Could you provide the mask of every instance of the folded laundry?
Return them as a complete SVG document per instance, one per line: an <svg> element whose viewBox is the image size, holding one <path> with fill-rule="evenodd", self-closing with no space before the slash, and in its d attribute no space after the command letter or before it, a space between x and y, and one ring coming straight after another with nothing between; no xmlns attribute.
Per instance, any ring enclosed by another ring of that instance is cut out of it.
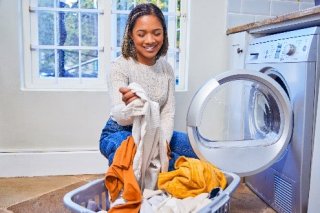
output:
<svg viewBox="0 0 320 213"><path fill-rule="evenodd" d="M223 172L208 162L182 156L177 159L175 163L175 170L168 172L164 172L159 174L158 183L158 188L167 192L173 196L173 197L180 198L194 197L202 193L208 193L214 188L219 187L223 189L227 186L227 180Z"/></svg>

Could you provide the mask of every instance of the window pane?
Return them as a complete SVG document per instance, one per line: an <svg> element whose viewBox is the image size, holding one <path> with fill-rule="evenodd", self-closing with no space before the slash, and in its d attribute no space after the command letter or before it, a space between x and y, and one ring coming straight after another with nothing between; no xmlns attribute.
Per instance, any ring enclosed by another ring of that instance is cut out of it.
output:
<svg viewBox="0 0 320 213"><path fill-rule="evenodd" d="M78 46L79 42L79 36L78 17L78 13L74 12L59 12L58 15L58 24L57 22L58 32L57 36L58 38L58 45L63 46Z"/></svg>
<svg viewBox="0 0 320 213"><path fill-rule="evenodd" d="M81 16L81 45L84 46L97 46L98 44L98 15L96 14L86 13L82 13Z"/></svg>
<svg viewBox="0 0 320 213"><path fill-rule="evenodd" d="M40 77L55 77L55 57L54 50L42 49L44 50L39 50L39 73Z"/></svg>
<svg viewBox="0 0 320 213"><path fill-rule="evenodd" d="M181 12L181 0L177 0L177 12Z"/></svg>
<svg viewBox="0 0 320 213"><path fill-rule="evenodd" d="M180 46L180 22L181 18L180 17L176 17L176 48L179 48Z"/></svg>
<svg viewBox="0 0 320 213"><path fill-rule="evenodd" d="M59 77L79 77L79 51L77 50L58 50L59 69Z"/></svg>
<svg viewBox="0 0 320 213"><path fill-rule="evenodd" d="M175 66L174 66L176 71L179 71L180 70L179 65L179 54L180 56L179 52L175 52Z"/></svg>
<svg viewBox="0 0 320 213"><path fill-rule="evenodd" d="M175 49L169 49L166 56L166 60L169 62L173 69L175 74L176 81L176 85L180 85L181 83L181 76L179 63L179 59L180 53L174 50Z"/></svg>
<svg viewBox="0 0 320 213"><path fill-rule="evenodd" d="M133 9L135 4L133 3L136 1L132 0L117 0L116 2L115 0L117 7L116 5L117 10L131 10Z"/></svg>
<svg viewBox="0 0 320 213"><path fill-rule="evenodd" d="M81 0L81 8L88 9L96 9L98 8L98 4L97 0Z"/></svg>
<svg viewBox="0 0 320 213"><path fill-rule="evenodd" d="M114 59L120 56L121 54L121 47L120 47L118 48L117 48L111 51L111 55L112 59Z"/></svg>
<svg viewBox="0 0 320 213"><path fill-rule="evenodd" d="M81 52L81 72L82 72L81 76L84 77L90 78L94 78L98 77L98 51L94 50L84 50L82 51Z"/></svg>
<svg viewBox="0 0 320 213"><path fill-rule="evenodd" d="M168 0L150 0L152 1L148 1L155 4L164 12L168 12Z"/></svg>
<svg viewBox="0 0 320 213"><path fill-rule="evenodd" d="M50 12L39 11L38 14L38 28L39 30L38 35L39 41L39 45L54 45L54 14Z"/></svg>
<svg viewBox="0 0 320 213"><path fill-rule="evenodd" d="M38 0L38 6L41 7L54 7L54 1L52 0Z"/></svg>
<svg viewBox="0 0 320 213"><path fill-rule="evenodd" d="M58 0L58 7L63 8L78 8L79 2L79 0Z"/></svg>
<svg viewBox="0 0 320 213"><path fill-rule="evenodd" d="M165 21L165 25L166 23L167 28L169 28L168 23L168 19L171 18L167 16L169 15L164 15ZM169 34L168 36L170 36Z"/></svg>
<svg viewBox="0 0 320 213"><path fill-rule="evenodd" d="M150 1L147 0L136 0L136 4L146 3Z"/></svg>
<svg viewBox="0 0 320 213"><path fill-rule="evenodd" d="M122 41L125 29L127 18L128 20L128 15L126 15L118 14L117 17L117 46L121 46Z"/></svg>

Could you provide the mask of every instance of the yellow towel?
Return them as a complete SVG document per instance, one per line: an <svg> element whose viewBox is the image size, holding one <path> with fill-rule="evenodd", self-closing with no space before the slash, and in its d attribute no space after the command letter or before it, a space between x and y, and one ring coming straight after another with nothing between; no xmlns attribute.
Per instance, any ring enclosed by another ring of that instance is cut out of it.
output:
<svg viewBox="0 0 320 213"><path fill-rule="evenodd" d="M168 172L160 173L158 180L158 188L165 191L169 193L174 197L182 199L188 197L194 197L202 193L209 193L213 188L218 187L225 188L227 184L226 178L222 171L217 168L213 165L207 162L192 158L182 156L177 159L175 163L175 170Z"/></svg>

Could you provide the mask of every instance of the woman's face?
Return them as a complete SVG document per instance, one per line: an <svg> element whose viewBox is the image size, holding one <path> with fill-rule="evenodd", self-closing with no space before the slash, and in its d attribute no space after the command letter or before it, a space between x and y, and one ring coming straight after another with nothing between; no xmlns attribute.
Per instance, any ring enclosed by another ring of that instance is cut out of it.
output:
<svg viewBox="0 0 320 213"><path fill-rule="evenodd" d="M157 54L161 48L163 44L164 36L163 28L160 21L156 16L152 15L145 15L138 18L132 31L131 37L134 43L138 62L148 65L153 65L155 62L155 58Z"/></svg>

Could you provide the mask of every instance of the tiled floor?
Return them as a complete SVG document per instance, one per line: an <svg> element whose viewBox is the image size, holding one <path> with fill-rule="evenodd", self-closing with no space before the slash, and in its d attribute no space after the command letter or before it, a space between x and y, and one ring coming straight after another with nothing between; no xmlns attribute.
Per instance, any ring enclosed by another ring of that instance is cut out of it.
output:
<svg viewBox="0 0 320 213"><path fill-rule="evenodd" d="M63 206L62 198L65 194L73 189L85 184L89 181L103 177L103 175L80 175L76 176L58 176L13 178L0 178L0 213L35 213L39 212L44 213L58 213L71 212ZM231 213L274 213L274 211L263 202L243 183L242 182L236 191L232 196L231 201Z"/></svg>

